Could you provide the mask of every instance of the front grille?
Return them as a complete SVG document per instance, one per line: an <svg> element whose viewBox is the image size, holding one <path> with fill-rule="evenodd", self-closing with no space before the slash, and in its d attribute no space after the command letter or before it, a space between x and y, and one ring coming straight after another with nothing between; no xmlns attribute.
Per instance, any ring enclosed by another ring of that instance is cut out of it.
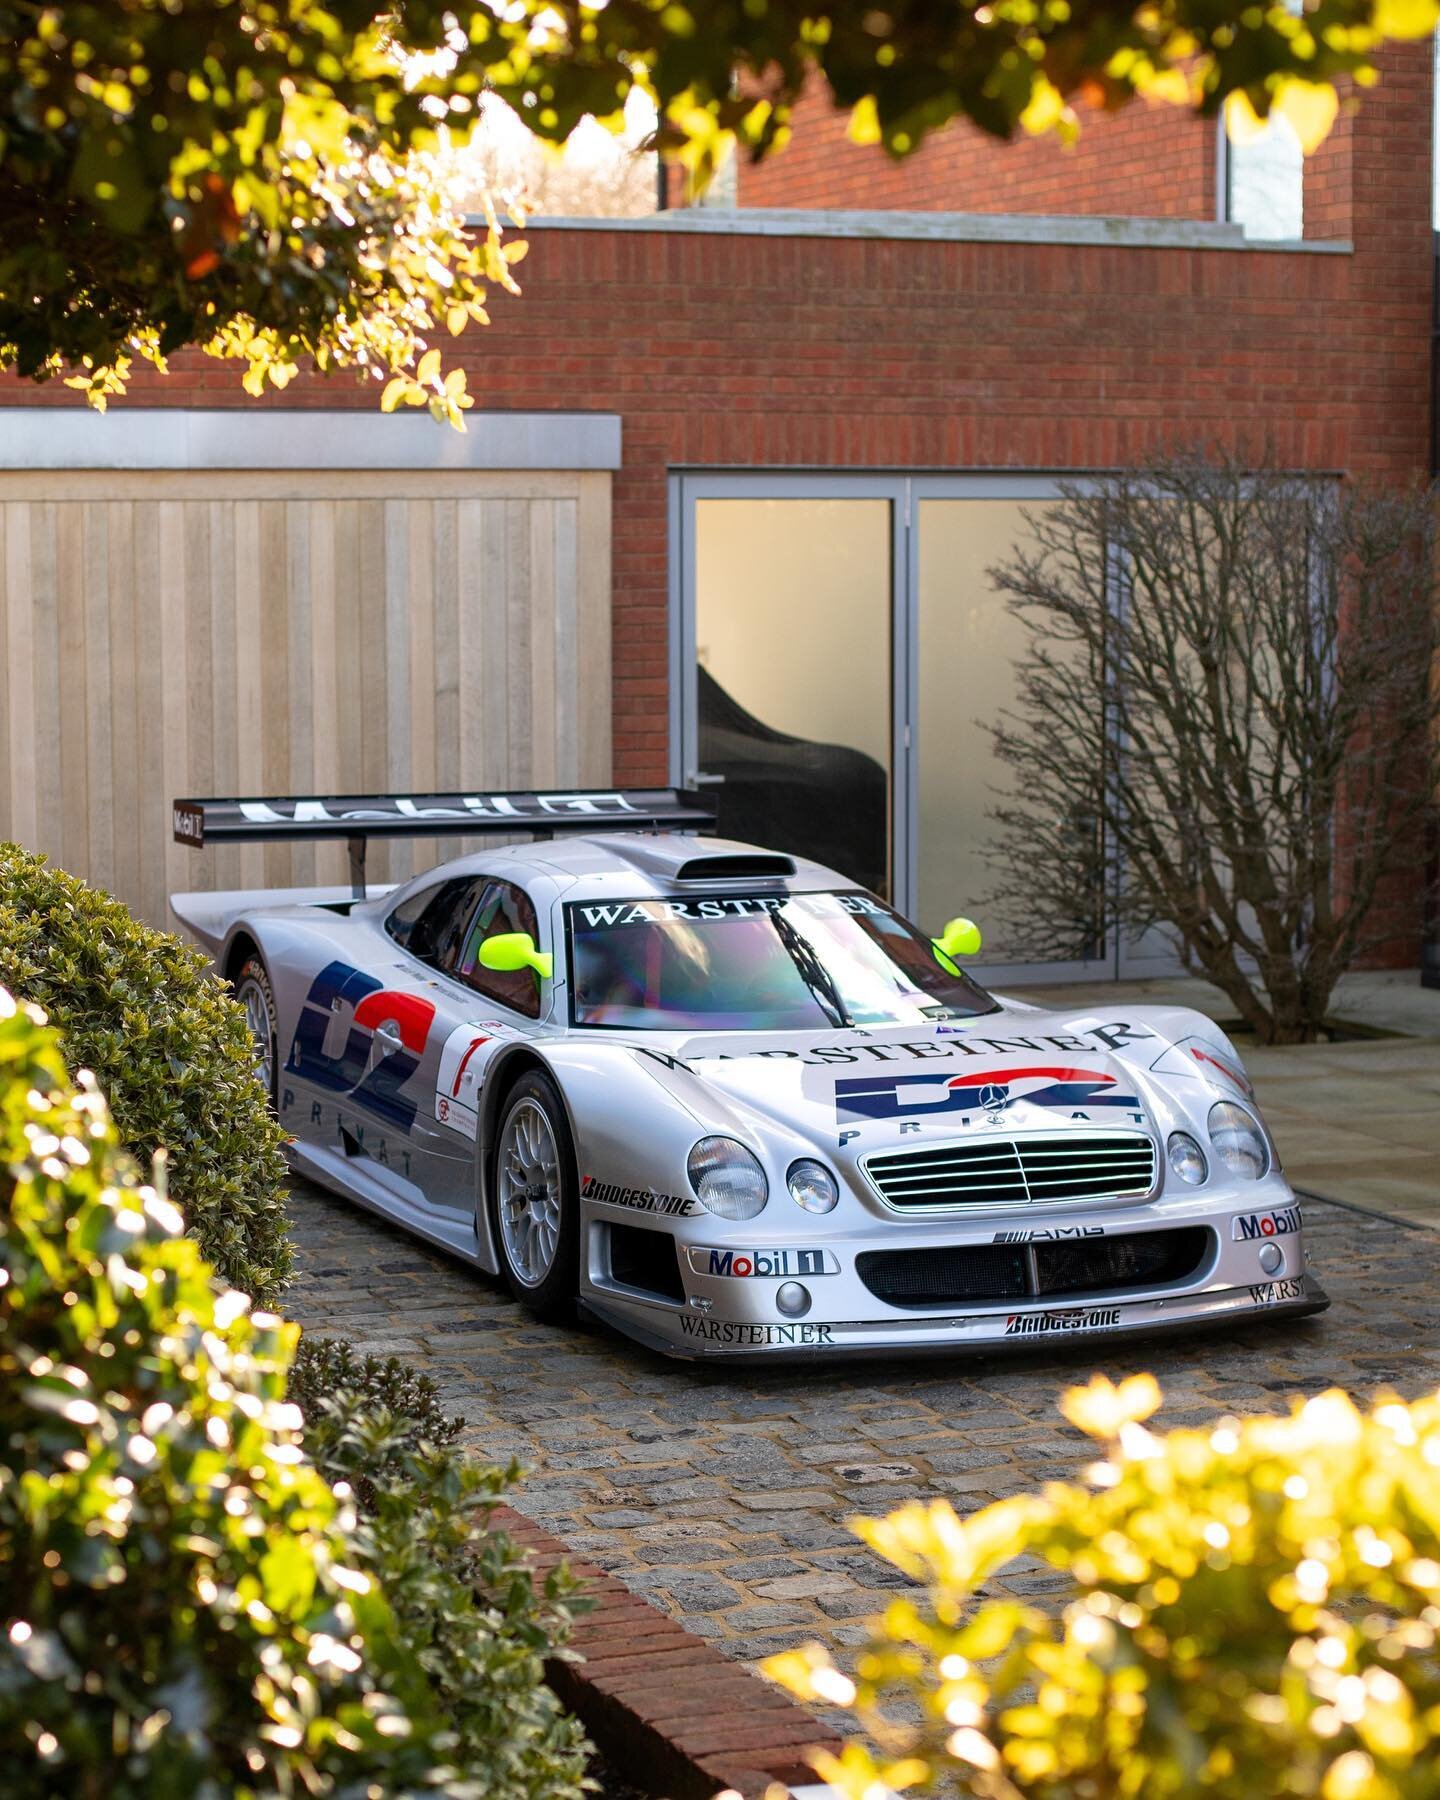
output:
<svg viewBox="0 0 1440 1800"><path fill-rule="evenodd" d="M1075 1132L1017 1139L992 1139L934 1148L872 1155L862 1165L882 1196L896 1210L922 1212L937 1209L974 1208L1146 1196L1155 1183L1155 1148L1149 1137L1136 1133L1102 1134Z"/></svg>
<svg viewBox="0 0 1440 1800"><path fill-rule="evenodd" d="M1189 1227L1085 1239L1067 1239L1030 1245L983 1245L863 1252L856 1259L857 1273L870 1292L889 1305L906 1309L929 1309L965 1301L1031 1299L1052 1295L1095 1294L1170 1284L1196 1275L1209 1255L1214 1237L1207 1227Z"/></svg>

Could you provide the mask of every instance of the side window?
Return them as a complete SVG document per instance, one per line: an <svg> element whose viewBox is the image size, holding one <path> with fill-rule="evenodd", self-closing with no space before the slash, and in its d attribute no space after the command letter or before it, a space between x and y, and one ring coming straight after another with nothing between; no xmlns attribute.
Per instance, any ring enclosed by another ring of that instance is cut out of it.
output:
<svg viewBox="0 0 1440 1800"><path fill-rule="evenodd" d="M504 972L484 968L478 961L480 946L487 938L508 933L525 932L538 944L538 928L535 910L528 896L514 884L496 881L489 883L464 936L463 948L451 972L476 991L525 1016L537 1019L540 1011L540 982L532 969Z"/></svg>
<svg viewBox="0 0 1440 1800"><path fill-rule="evenodd" d="M466 926L482 893L489 884L485 877L469 876L453 878L409 897L386 918L385 928L394 940L419 960L443 968L453 967Z"/></svg>

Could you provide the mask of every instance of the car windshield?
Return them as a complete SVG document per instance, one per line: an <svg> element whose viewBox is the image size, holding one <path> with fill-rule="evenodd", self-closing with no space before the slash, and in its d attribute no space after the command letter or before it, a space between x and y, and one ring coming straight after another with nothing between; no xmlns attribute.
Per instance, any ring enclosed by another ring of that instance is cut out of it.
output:
<svg viewBox="0 0 1440 1800"><path fill-rule="evenodd" d="M715 1029L770 1031L831 1027L904 1025L993 1011L997 1004L970 978L943 965L931 941L872 896L861 892L830 892L780 896L732 896L678 900L645 899L572 903L568 907L573 1020L575 1025L652 1030Z"/></svg>

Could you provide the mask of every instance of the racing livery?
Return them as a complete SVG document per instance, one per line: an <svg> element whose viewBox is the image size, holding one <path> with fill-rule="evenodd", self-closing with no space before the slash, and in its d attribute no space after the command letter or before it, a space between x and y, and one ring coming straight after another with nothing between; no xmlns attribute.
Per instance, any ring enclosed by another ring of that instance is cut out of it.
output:
<svg viewBox="0 0 1440 1800"><path fill-rule="evenodd" d="M1304 1258L1301 1216L1235 1049L1212 1021L1185 1008L1120 1006L1047 1011L984 991L957 960L979 937L958 919L935 941L842 875L799 858L692 833L708 819L694 795L664 791L176 802L176 838L191 845L249 837L348 837L354 889L175 895L171 905L237 989L296 1170L504 1279L538 1317L573 1317L575 1305L657 1350L689 1358L986 1351L1314 1313L1329 1303ZM397 887L364 895L363 842L370 835L519 835L542 837L456 857Z"/></svg>

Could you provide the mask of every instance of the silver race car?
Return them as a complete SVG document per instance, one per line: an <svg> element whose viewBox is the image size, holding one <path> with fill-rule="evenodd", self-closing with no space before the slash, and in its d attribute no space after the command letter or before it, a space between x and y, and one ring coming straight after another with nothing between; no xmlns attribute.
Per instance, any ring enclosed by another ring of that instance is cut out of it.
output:
<svg viewBox="0 0 1440 1800"><path fill-rule="evenodd" d="M1299 1209L1234 1048L1206 1016L1165 1006L1046 1011L984 991L957 960L980 943L974 927L958 919L936 941L834 871L792 856L694 834L709 818L693 795L667 791L176 802L175 835L184 843L348 837L355 889L176 895L171 904L236 988L297 1170L506 1280L520 1303L548 1320L583 1310L658 1351L689 1357L982 1350L1315 1313L1329 1303L1305 1262ZM363 845L372 835L538 836L446 862L401 886L364 898Z"/></svg>

